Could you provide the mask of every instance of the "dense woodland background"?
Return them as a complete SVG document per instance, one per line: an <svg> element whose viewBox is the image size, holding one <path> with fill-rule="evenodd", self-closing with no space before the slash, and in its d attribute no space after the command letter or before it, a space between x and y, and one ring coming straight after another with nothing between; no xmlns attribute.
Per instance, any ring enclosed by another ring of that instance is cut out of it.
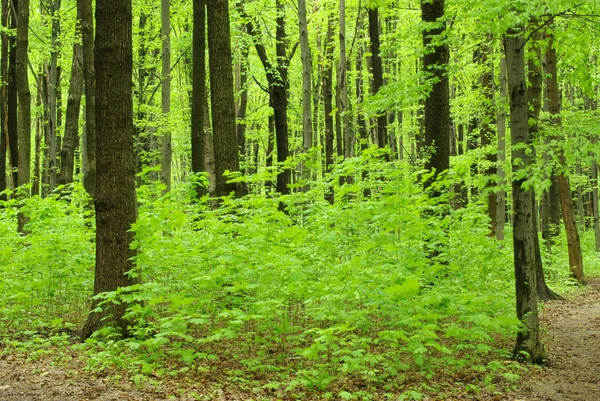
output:
<svg viewBox="0 0 600 401"><path fill-rule="evenodd" d="M508 355L539 364L548 358L538 331L538 302L560 298L599 273L600 225L598 206L598 113L600 10L597 1L509 1L282 0L163 2L104 0L3 2L1 11L0 164L0 339L8 346L40 352L79 333L92 371L117 370L139 384L171 376L206 377L264 396L358 399L415 399L439 392L505 391L518 376L519 365L507 361ZM472 371L486 374L481 382L471 383L466 379Z"/></svg>

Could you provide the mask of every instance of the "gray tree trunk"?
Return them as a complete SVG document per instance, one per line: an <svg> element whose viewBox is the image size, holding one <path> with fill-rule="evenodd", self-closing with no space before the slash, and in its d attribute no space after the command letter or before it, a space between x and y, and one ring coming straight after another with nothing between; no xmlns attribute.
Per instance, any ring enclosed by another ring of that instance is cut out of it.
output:
<svg viewBox="0 0 600 401"><path fill-rule="evenodd" d="M172 148L170 128L168 124L171 104L170 99L171 94L170 83L171 78L170 69L170 29L170 0L161 0L161 35L162 39L161 78L161 98L162 126L161 176L161 180L165 187L166 192L171 191Z"/></svg>

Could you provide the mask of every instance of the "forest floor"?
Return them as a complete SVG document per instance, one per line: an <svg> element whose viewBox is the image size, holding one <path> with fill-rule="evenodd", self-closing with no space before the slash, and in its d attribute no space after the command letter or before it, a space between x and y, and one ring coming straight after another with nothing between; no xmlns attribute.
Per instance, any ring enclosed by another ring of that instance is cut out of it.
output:
<svg viewBox="0 0 600 401"><path fill-rule="evenodd" d="M600 279L589 279L588 291L567 301L546 303L543 310L542 322L545 329L544 340L550 357L548 367L531 369L523 377L519 384L519 390L511 394L488 396L465 395L459 399L527 401L589 401L600 400ZM72 355L64 355L59 362L53 357L39 358L33 361L17 354L3 353L0 345L0 401L114 401L213 400L249 400L248 395L214 388L203 388L201 383L164 382L158 389L137 389L126 381L111 377L103 377L83 371L84 364L74 350ZM186 396L182 393L181 388L186 388ZM430 401L435 399L425 398Z"/></svg>

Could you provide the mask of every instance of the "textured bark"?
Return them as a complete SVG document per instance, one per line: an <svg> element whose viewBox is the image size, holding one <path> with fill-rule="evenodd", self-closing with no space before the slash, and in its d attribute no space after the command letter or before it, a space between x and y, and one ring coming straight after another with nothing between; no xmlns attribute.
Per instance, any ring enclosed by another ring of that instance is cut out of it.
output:
<svg viewBox="0 0 600 401"><path fill-rule="evenodd" d="M328 13L327 30L324 46L324 59L322 64L324 65L322 78L323 84L323 101L325 128L325 133L324 137L325 143L325 167L328 171L333 164L334 132L333 97L333 53L334 41L333 18L332 13Z"/></svg>
<svg viewBox="0 0 600 401"><path fill-rule="evenodd" d="M580 284L585 284L581 247L569 182L567 177L568 169L562 149L558 149L557 153L558 161L562 171L556 173L555 180L559 195L567 241L568 248L569 262L572 277L576 279ZM555 49L553 47L553 35L548 35L548 47L546 51L546 56L547 76L546 81L548 96L549 111L552 116L551 120L553 124L559 126L561 123L557 76L557 58Z"/></svg>
<svg viewBox="0 0 600 401"><path fill-rule="evenodd" d="M211 111L214 147L216 179L216 196L226 196L233 192L237 192L237 184L227 183L227 178L223 175L227 171L234 172L239 170L238 157L235 106L233 90L233 75L228 0L211 0L207 5L209 63L210 69Z"/></svg>
<svg viewBox="0 0 600 401"><path fill-rule="evenodd" d="M60 48L60 10L61 0L48 0L51 20L51 40L52 46L50 54L50 62L45 64L47 83L47 120L46 155L47 161L46 163L49 191L53 191L56 187L58 166L57 154L59 147L58 141L59 111L59 70L58 59Z"/></svg>
<svg viewBox="0 0 600 401"><path fill-rule="evenodd" d="M380 48L379 25L379 14L377 8L370 8L368 11L371 58L371 64L373 77L371 91L374 95L378 92L383 85L383 69ZM377 133L376 137L377 141L377 145L381 148L387 146L387 117L385 111L379 111L377 118ZM442 8L443 6L443 0L442 1Z"/></svg>
<svg viewBox="0 0 600 401"><path fill-rule="evenodd" d="M132 11L131 2L126 0L96 0L96 24L95 61L97 90L96 95L97 129L97 173L95 206L96 210L96 261L94 285L94 295L134 284L140 280L132 271L134 266L132 259L136 252L129 248L134 234L129 230L136 219L137 207L135 188L135 159L133 146L134 130L133 124L132 85ZM111 322L126 337L128 323L124 316L127 304L121 303L105 307L101 313L91 311L81 333L81 338L85 339L107 322ZM92 310L97 307L98 301L93 301ZM102 318L111 316L109 320Z"/></svg>
<svg viewBox="0 0 600 401"><path fill-rule="evenodd" d="M504 184L506 175L503 166L506 159L506 118L507 96L507 81L506 58L502 57L500 64L499 81L500 86L499 91L500 98L499 99L497 123L498 131L497 135L498 151L498 158L497 173L499 180L499 186L502 188ZM496 230L496 238L499 240L504 240L504 228L506 220L506 192L501 188L497 195Z"/></svg>
<svg viewBox="0 0 600 401"><path fill-rule="evenodd" d="M7 189L8 185L6 178L7 173L6 169L7 159L10 160L10 153L8 147L8 136L7 107L8 101L7 97L8 67L8 37L7 32L9 15L8 4L8 0L2 0L1 7L1 24L4 29L0 34L1 41L0 60L0 77L4 83L0 88L0 165L0 193ZM0 194L0 200L7 200L6 195Z"/></svg>
<svg viewBox="0 0 600 401"><path fill-rule="evenodd" d="M197 173L205 171L205 144L204 132L206 101L206 35L205 31L206 21L206 9L205 0L195 0L193 3L193 32L192 55L192 84L191 107L191 148L192 172ZM202 195L206 193L206 188L198 187L198 195Z"/></svg>
<svg viewBox="0 0 600 401"><path fill-rule="evenodd" d="M168 119L171 105L170 98L171 94L170 55L170 17L169 13L170 5L170 0L161 0L161 27L162 47L161 70L161 101L162 123L162 140L161 163L161 180L166 188L166 192L170 191L171 187L172 149L171 140L171 134L169 130Z"/></svg>
<svg viewBox="0 0 600 401"><path fill-rule="evenodd" d="M73 182L74 164L74 156L75 150L78 146L79 138L78 127L80 106L83 89L83 64L82 45L76 41L73 47L73 55L66 114L65 121L65 129L61 152L60 151L61 161L61 167L58 179L59 185L65 185ZM76 37L79 37L80 32L76 32ZM80 31L78 24L77 31Z"/></svg>
<svg viewBox="0 0 600 401"><path fill-rule="evenodd" d="M426 165L427 168L435 170L434 178L441 173L449 169L449 140L451 123L450 119L449 96L449 82L447 74L447 66L449 59L449 52L448 45L442 40L440 44L440 36L445 32L445 22L441 26L434 28L426 28L423 32L423 43L426 50L423 60L424 70L430 79L433 79L433 86L425 102L424 112L425 144L431 155ZM433 23L444 16L444 0L421 1L422 18L425 23ZM431 180L426 185L431 185Z"/></svg>
<svg viewBox="0 0 600 401"><path fill-rule="evenodd" d="M94 60L94 35L92 9L92 0L77 0L77 15L81 25L82 37L82 46L83 68L85 92L85 128L82 134L82 142L85 146L82 147L82 159L83 181L84 187L92 199L95 199L96 172L96 110L95 106L96 90L96 84Z"/></svg>
<svg viewBox="0 0 600 401"><path fill-rule="evenodd" d="M11 178L11 188L13 192L18 185L18 138L17 115L17 102L18 104L17 89L16 58L16 37L12 35L7 38L8 44L8 56L6 97L7 101L5 108L6 115L5 126L5 130L9 155L9 166L12 171ZM6 12L8 20L8 24L11 29L16 29L17 19L16 10L18 7L18 0L13 1L12 12L8 11L12 9L8 6L8 0L6 0L8 8Z"/></svg>
<svg viewBox="0 0 600 401"><path fill-rule="evenodd" d="M519 174L519 170L529 165L531 159L524 147L530 145L528 118L527 89L525 79L524 44L521 30L515 31L509 31L504 41L507 64L508 91L510 98L510 117L511 139L513 146L512 159L520 162L513 164L514 176L512 184L513 195L513 238L517 318L524 324L524 329L518 332L514 351L515 356L531 363L543 363L546 357L540 338L535 266L535 231L533 225L533 190L522 188L527 178Z"/></svg>
<svg viewBox="0 0 600 401"><path fill-rule="evenodd" d="M350 107L348 99L348 91L347 74L348 64L346 46L346 11L345 0L340 0L339 5L339 61L337 75L338 89L338 108L341 116L342 124L342 132L344 147L344 157L348 158L354 156L354 136L350 126Z"/></svg>
<svg viewBox="0 0 600 401"><path fill-rule="evenodd" d="M300 41L302 68L302 108L303 134L302 151L307 152L312 146L312 104L311 100L312 82L312 62L309 44L306 12L306 0L298 0L299 27L300 35Z"/></svg>
<svg viewBox="0 0 600 401"><path fill-rule="evenodd" d="M528 105L529 137L533 140L537 137L539 131L538 122L542 106L542 83L543 79L542 58L540 43L541 33L534 33L531 39L531 55L528 59L528 77L529 85L527 93L528 101ZM532 198L532 217L534 232L534 239L536 279L536 284L538 300L543 301L562 299L562 297L550 289L546 284L537 232L538 228L537 207L537 202L534 195Z"/></svg>
<svg viewBox="0 0 600 401"><path fill-rule="evenodd" d="M246 124L245 120L247 112L248 100L248 63L249 49L248 45L244 43L241 50L241 58L238 64L237 84L236 91L239 95L239 102L236 108L236 119L237 141L238 148L240 153L246 155L246 137L245 132L246 128Z"/></svg>
<svg viewBox="0 0 600 401"><path fill-rule="evenodd" d="M18 17L17 23L16 46L16 77L18 101L19 106L18 111L18 168L19 172L18 179L18 186L22 186L30 183L31 135L31 96L28 79L28 41L29 19L29 0L20 0L17 11Z"/></svg>

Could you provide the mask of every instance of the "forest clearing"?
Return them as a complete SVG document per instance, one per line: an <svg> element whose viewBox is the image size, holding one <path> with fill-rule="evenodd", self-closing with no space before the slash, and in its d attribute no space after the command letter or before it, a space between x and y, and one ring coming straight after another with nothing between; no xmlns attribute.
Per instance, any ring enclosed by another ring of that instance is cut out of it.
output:
<svg viewBox="0 0 600 401"><path fill-rule="evenodd" d="M76 0L2 0L0 9L0 400L396 400L598 400L600 221L598 181L600 154L600 3L594 0L472 1L462 0Z"/></svg>

